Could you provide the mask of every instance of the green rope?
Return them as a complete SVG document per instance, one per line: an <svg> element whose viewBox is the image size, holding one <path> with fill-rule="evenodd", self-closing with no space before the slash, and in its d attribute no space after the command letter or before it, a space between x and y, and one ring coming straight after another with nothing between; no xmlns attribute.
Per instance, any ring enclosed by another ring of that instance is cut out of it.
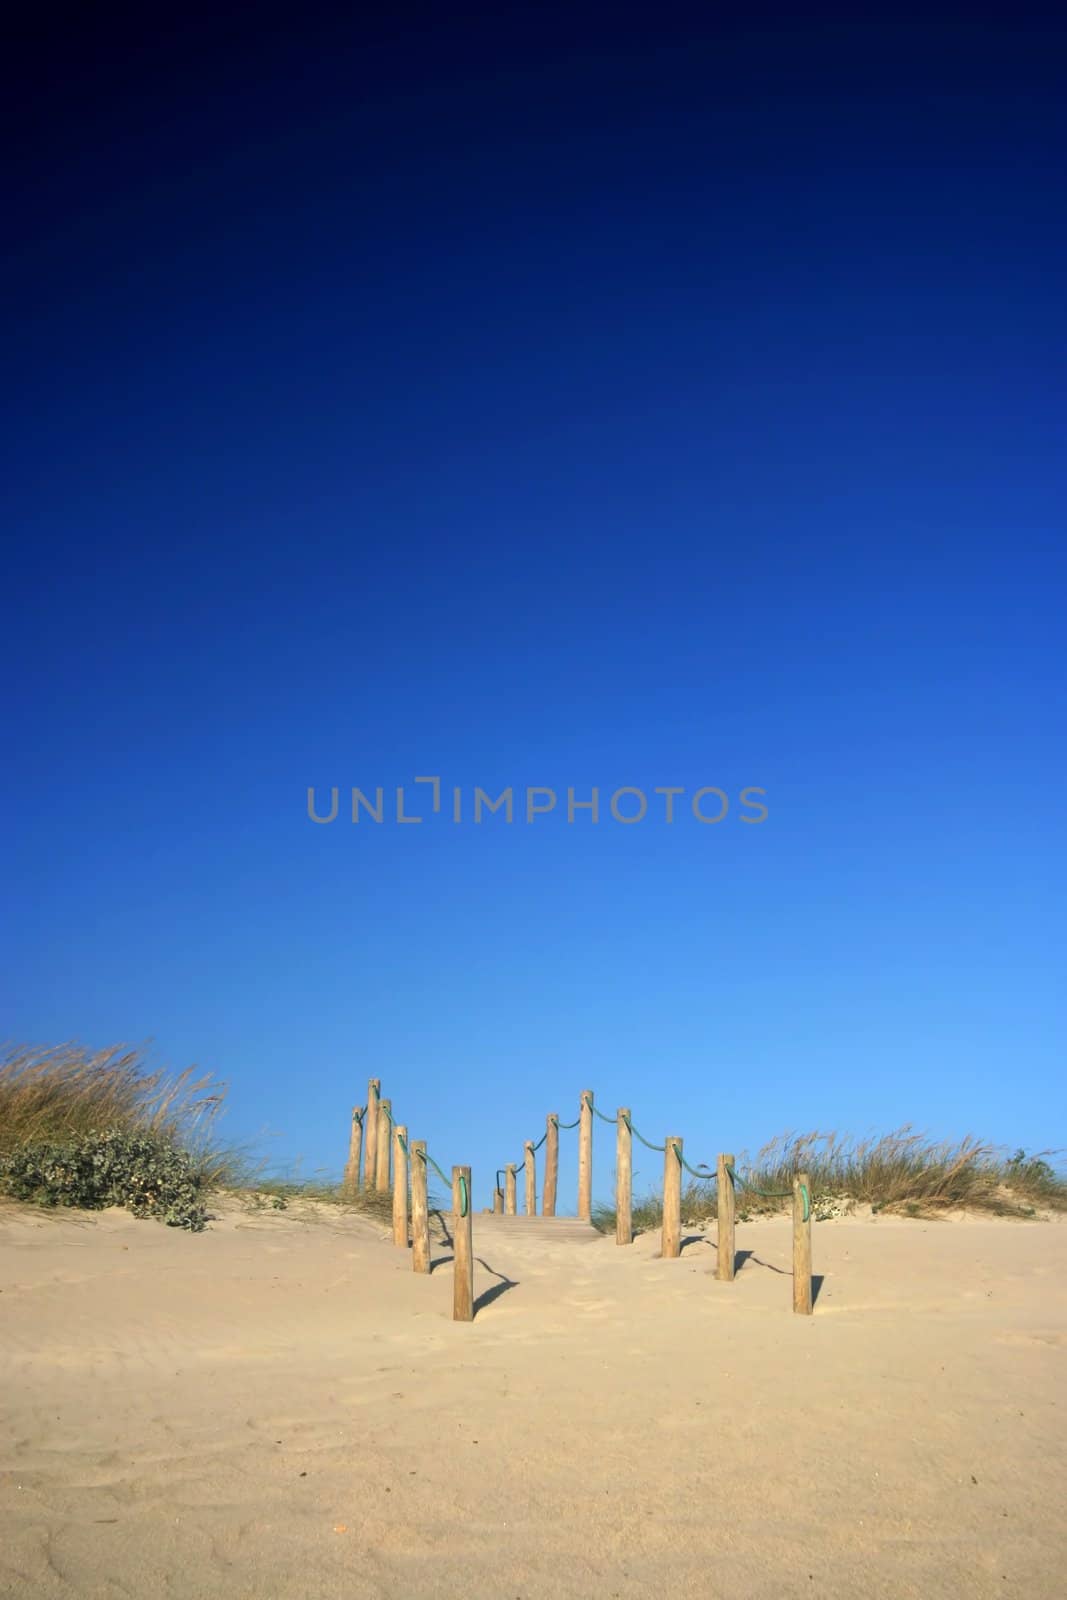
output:
<svg viewBox="0 0 1067 1600"><path fill-rule="evenodd" d="M760 1189L748 1180L741 1177L732 1166L727 1166L726 1170L734 1183L739 1184L751 1192L765 1198L771 1198L784 1199L791 1198L792 1191L768 1191Z"/></svg>
<svg viewBox="0 0 1067 1600"><path fill-rule="evenodd" d="M460 1173L459 1180L461 1197L460 1216L467 1217L469 1210L469 1192L466 1177ZM427 1150L421 1150L416 1153L432 1167L446 1185L451 1187L451 1181Z"/></svg>
<svg viewBox="0 0 1067 1600"><path fill-rule="evenodd" d="M352 1120L354 1124L361 1125L364 1118L364 1113L363 1108L355 1107L352 1113Z"/></svg>
<svg viewBox="0 0 1067 1600"><path fill-rule="evenodd" d="M446 1186L451 1187L451 1180L425 1148L414 1153L422 1158L425 1163L432 1167ZM464 1217L469 1213L469 1193L466 1179L461 1175L460 1179L461 1201L460 1215ZM406 1155L410 1151L406 1134L398 1134L398 1142ZM384 1113L391 1127L396 1127L390 1108L380 1103L380 1108Z"/></svg>
<svg viewBox="0 0 1067 1600"><path fill-rule="evenodd" d="M632 1135L638 1138L641 1143L651 1150L658 1153L664 1153L666 1148L665 1144L656 1145L647 1140L634 1126L630 1117L626 1116L624 1120Z"/></svg>
<svg viewBox="0 0 1067 1600"><path fill-rule="evenodd" d="M590 1093L583 1097L583 1103L587 1105L592 1112L604 1122L610 1125L615 1125L617 1119L604 1114L595 1106L593 1095Z"/></svg>
<svg viewBox="0 0 1067 1600"><path fill-rule="evenodd" d="M714 1177L714 1173L702 1164L694 1167L682 1156L680 1144L675 1143L674 1149L682 1166L695 1178L701 1181L709 1181Z"/></svg>
<svg viewBox="0 0 1067 1600"><path fill-rule="evenodd" d="M546 1131L537 1142L537 1143L533 1145L534 1154L544 1144L547 1137L547 1128Z"/></svg>
<svg viewBox="0 0 1067 1600"><path fill-rule="evenodd" d="M731 1180L735 1185L739 1184L751 1192L763 1198L786 1199L792 1199L792 1191L767 1191L759 1188L747 1180L741 1177L732 1166L727 1166L726 1170ZM802 1220L806 1222L810 1216L810 1196L807 1184L801 1184L800 1187L803 1207Z"/></svg>
<svg viewBox="0 0 1067 1600"><path fill-rule="evenodd" d="M571 1129L577 1127L580 1121L580 1117L572 1122L561 1122L558 1116L552 1116L557 1129Z"/></svg>
<svg viewBox="0 0 1067 1600"><path fill-rule="evenodd" d="M434 1168L435 1171L444 1183L450 1187L451 1181L429 1153L425 1149L420 1151L416 1152L424 1161Z"/></svg>

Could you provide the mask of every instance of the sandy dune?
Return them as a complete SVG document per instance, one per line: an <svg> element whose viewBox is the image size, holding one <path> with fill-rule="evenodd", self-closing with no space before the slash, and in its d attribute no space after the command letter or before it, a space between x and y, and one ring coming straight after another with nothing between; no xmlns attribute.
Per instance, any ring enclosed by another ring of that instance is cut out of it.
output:
<svg viewBox="0 0 1067 1600"><path fill-rule="evenodd" d="M452 1324L449 1250L428 1280L367 1221L230 1212L199 1238L117 1214L61 1217L0 1211L0 1363L4 1409L0 1454L0 1592L31 1597L436 1597L699 1597L1058 1596L1067 1592L1062 1508L1067 1488L1067 1226L1057 1222L847 1220L815 1226L815 1269L825 1275L813 1319L791 1315L788 1223L739 1224L738 1250L751 1252L732 1286L715 1282L713 1242L696 1238L673 1263L656 1259L654 1237L621 1251L612 1240L505 1227L475 1216L479 1313L473 1325Z"/></svg>

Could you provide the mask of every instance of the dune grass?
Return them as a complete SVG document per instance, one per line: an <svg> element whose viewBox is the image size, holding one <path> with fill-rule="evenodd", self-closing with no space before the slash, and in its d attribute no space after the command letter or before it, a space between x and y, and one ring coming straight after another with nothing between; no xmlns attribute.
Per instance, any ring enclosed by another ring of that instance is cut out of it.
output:
<svg viewBox="0 0 1067 1600"><path fill-rule="evenodd" d="M289 1212L302 1220L312 1220L328 1211L338 1213L357 1212L385 1225L391 1224L392 1215L392 1190L379 1192L374 1189L355 1189L341 1181L319 1174L304 1176L294 1173L277 1176L251 1171L241 1183L227 1183L219 1188L218 1193L239 1201L249 1210Z"/></svg>
<svg viewBox="0 0 1067 1600"><path fill-rule="evenodd" d="M47 1047L12 1046L0 1052L0 1192L34 1198L38 1204L111 1204L115 1194L152 1195L152 1167L173 1169L173 1155L182 1157L183 1215L202 1227L208 1197L232 1196L251 1208L285 1211L300 1201L364 1212L384 1222L392 1212L390 1193L350 1192L327 1175L273 1174L246 1149L223 1143L216 1126L225 1101L226 1087L192 1068L175 1074L150 1069L144 1050L122 1045L94 1052L72 1043ZM111 1175L130 1147L116 1136L135 1142L138 1170L132 1181L93 1188L105 1152ZM313 1215L313 1207L303 1204L301 1216Z"/></svg>
<svg viewBox="0 0 1067 1600"><path fill-rule="evenodd" d="M56 1140L107 1128L152 1135L191 1149L202 1142L224 1099L225 1089L213 1084L209 1074L195 1077L193 1068L174 1075L149 1071L142 1050L120 1046L92 1053L73 1043L41 1048L13 1046L0 1053L0 1154L43 1140Z"/></svg>
<svg viewBox="0 0 1067 1600"><path fill-rule="evenodd" d="M884 1135L860 1140L835 1133L782 1134L763 1147L753 1162L738 1158L737 1215L740 1220L781 1211L791 1203L774 1195L790 1191L794 1173L805 1170L811 1177L813 1210L817 1221L845 1213L857 1205L868 1205L877 1213L927 1217L967 1210L1020 1218L1051 1210L1067 1210L1067 1174L1052 1163L1058 1152L1013 1153L968 1135L959 1141L935 1141L907 1126ZM687 1225L696 1225L716 1215L717 1187L713 1179L706 1182L690 1180L682 1190L682 1218ZM657 1228L662 1222L662 1197L654 1192L635 1200L633 1210L635 1231ZM594 1223L606 1232L615 1229L615 1209L604 1205L595 1208Z"/></svg>
<svg viewBox="0 0 1067 1600"><path fill-rule="evenodd" d="M238 1157L215 1138L214 1126L226 1093L208 1074L196 1075L194 1068L175 1074L149 1070L143 1050L120 1045L96 1053L71 1043L41 1048L14 1046L0 1052L0 1159L33 1145L56 1144L107 1131L145 1136L188 1155L202 1182L209 1186L237 1175Z"/></svg>

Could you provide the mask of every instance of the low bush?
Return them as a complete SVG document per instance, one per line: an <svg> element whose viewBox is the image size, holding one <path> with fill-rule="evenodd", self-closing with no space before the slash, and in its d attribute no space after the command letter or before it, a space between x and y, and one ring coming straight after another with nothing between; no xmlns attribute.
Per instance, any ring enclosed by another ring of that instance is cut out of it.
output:
<svg viewBox="0 0 1067 1600"><path fill-rule="evenodd" d="M100 1209L110 1206L122 1206L138 1217L149 1217L196 1232L202 1231L208 1216L203 1202L205 1180L190 1156L159 1135L116 1129L99 1132L87 1131L61 1139L36 1141L19 1147L0 1157L0 1191L15 1199L52 1207L59 1206Z"/></svg>

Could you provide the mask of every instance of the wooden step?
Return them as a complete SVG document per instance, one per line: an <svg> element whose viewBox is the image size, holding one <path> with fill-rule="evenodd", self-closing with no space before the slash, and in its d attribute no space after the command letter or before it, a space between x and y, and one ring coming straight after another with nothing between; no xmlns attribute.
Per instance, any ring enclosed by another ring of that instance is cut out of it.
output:
<svg viewBox="0 0 1067 1600"><path fill-rule="evenodd" d="M512 1215L483 1211L473 1216L473 1226L476 1231L490 1230L503 1236L518 1236L542 1239L546 1241L589 1242L603 1236L589 1223L573 1217L551 1217Z"/></svg>

